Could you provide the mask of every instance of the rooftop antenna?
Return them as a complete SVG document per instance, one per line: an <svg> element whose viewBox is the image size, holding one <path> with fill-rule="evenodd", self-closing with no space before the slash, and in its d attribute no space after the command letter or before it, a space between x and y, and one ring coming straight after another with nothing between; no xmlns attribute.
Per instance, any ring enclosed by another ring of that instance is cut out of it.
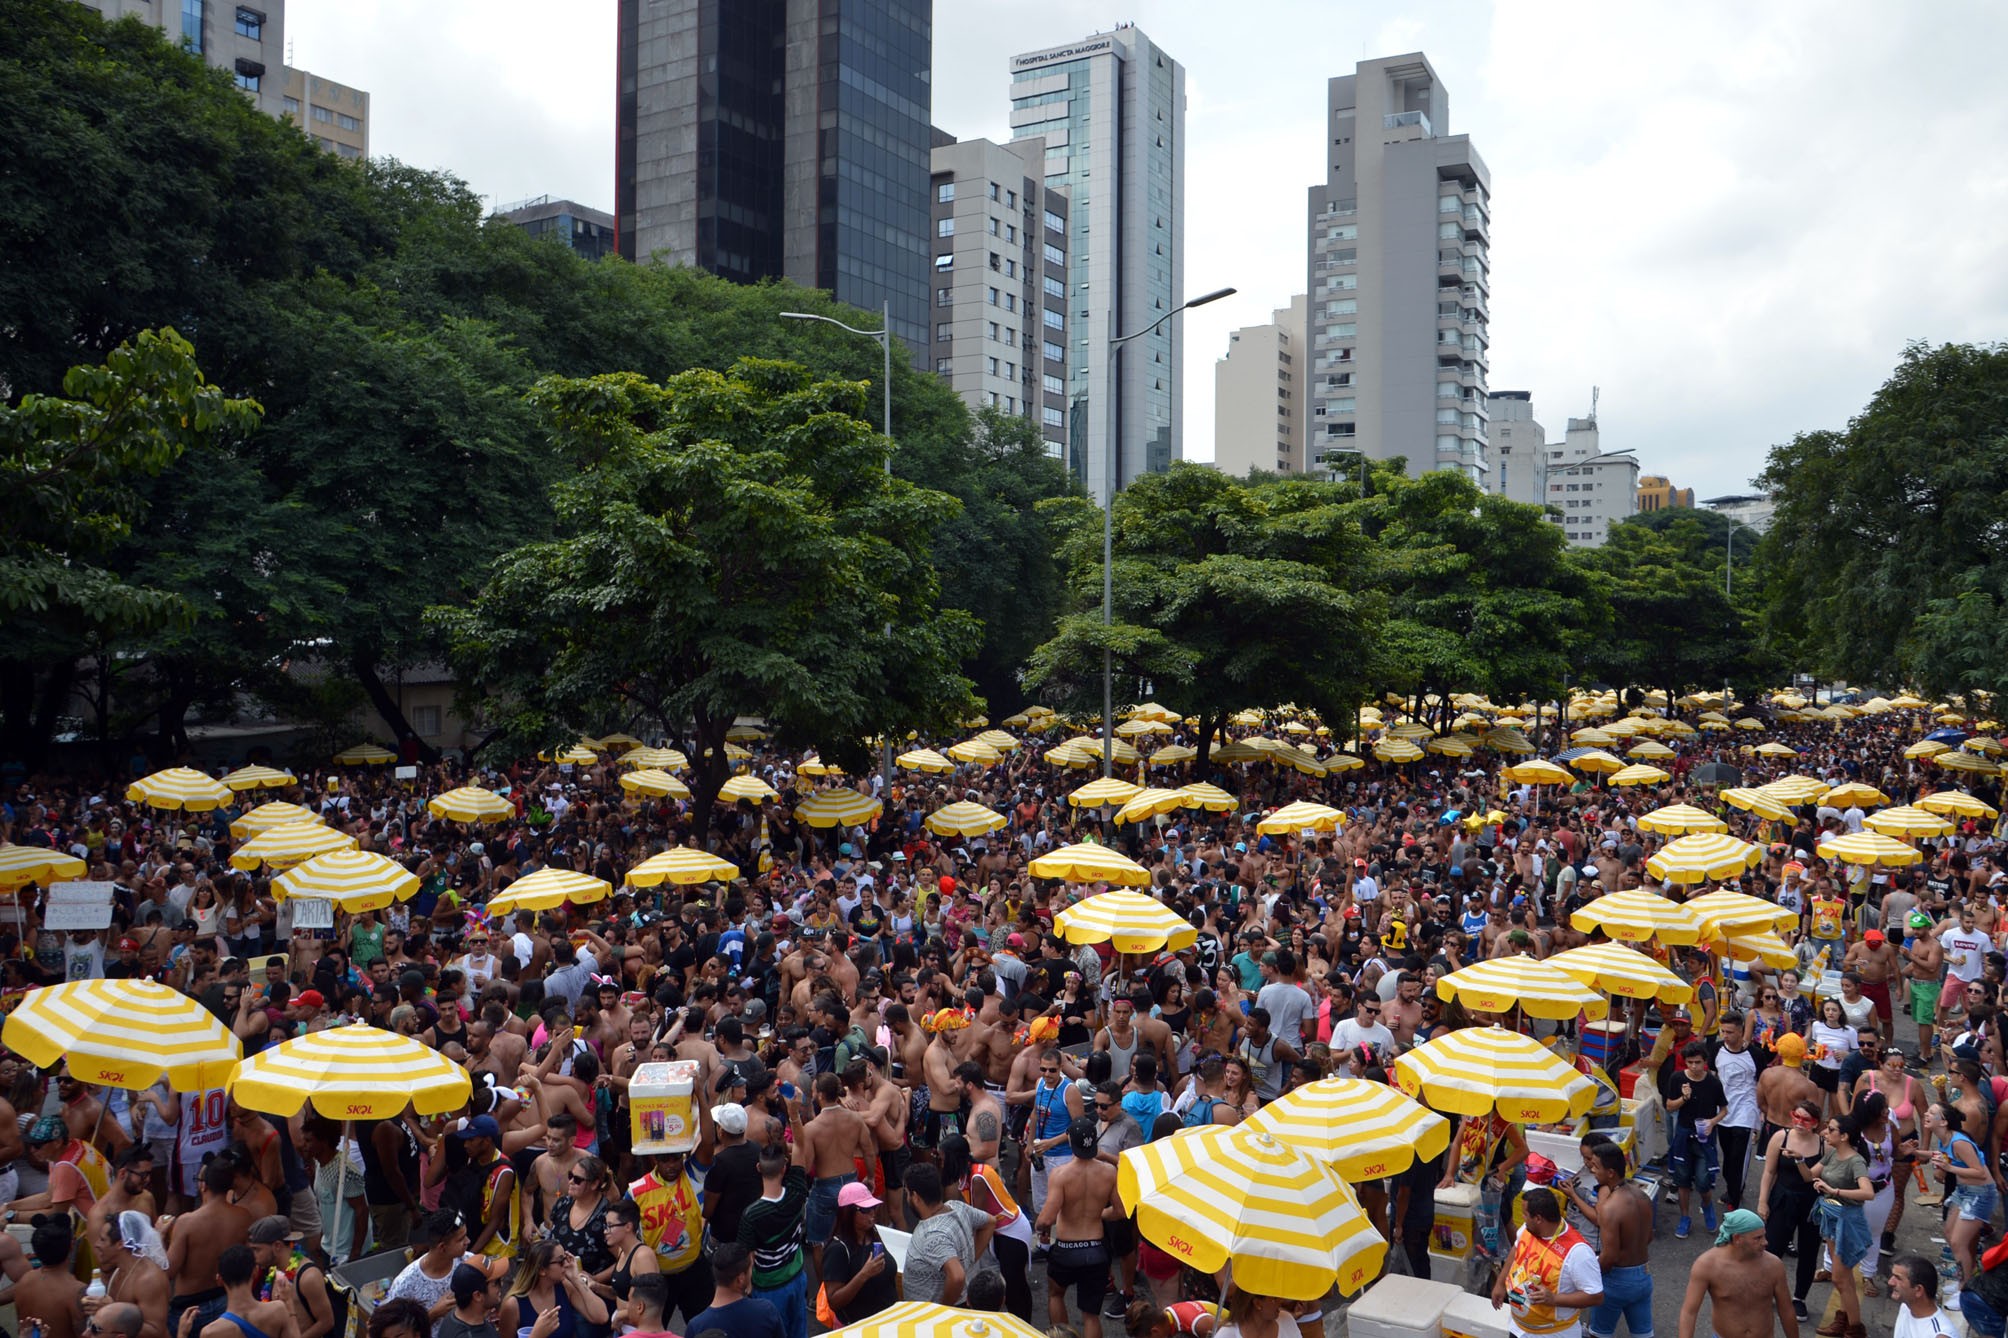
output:
<svg viewBox="0 0 2008 1338"><path fill-rule="evenodd" d="M1600 395L1599 387L1593 386L1592 395L1592 406L1590 416L1593 425L1597 419L1597 406Z"/></svg>

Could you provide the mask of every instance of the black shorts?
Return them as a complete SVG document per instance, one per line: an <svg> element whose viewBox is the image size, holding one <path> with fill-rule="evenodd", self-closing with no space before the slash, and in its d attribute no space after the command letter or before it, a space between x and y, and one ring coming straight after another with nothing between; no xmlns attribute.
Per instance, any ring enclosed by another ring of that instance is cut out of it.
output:
<svg viewBox="0 0 2008 1338"><path fill-rule="evenodd" d="M895 1149L881 1149L878 1158L886 1196L897 1192L903 1187L904 1175L911 1162L911 1155L907 1146L903 1144Z"/></svg>
<svg viewBox="0 0 2008 1338"><path fill-rule="evenodd" d="M1839 1085L1839 1069L1815 1065L1807 1067L1804 1071L1817 1087L1828 1093L1835 1093Z"/></svg>
<svg viewBox="0 0 2008 1338"><path fill-rule="evenodd" d="M915 1146L928 1149L939 1148L946 1137L964 1134L962 1110L939 1111L929 1108L919 1130L912 1140Z"/></svg>
<svg viewBox="0 0 2008 1338"><path fill-rule="evenodd" d="M1110 1258L1109 1248L1101 1241L1054 1241L1047 1262L1048 1285L1063 1292L1070 1286L1076 1288L1076 1302L1083 1315L1098 1315L1107 1293Z"/></svg>
<svg viewBox="0 0 2008 1338"><path fill-rule="evenodd" d="M1137 1250L1137 1233L1134 1216L1122 1219L1104 1219L1104 1241L1109 1254L1118 1259L1126 1257Z"/></svg>

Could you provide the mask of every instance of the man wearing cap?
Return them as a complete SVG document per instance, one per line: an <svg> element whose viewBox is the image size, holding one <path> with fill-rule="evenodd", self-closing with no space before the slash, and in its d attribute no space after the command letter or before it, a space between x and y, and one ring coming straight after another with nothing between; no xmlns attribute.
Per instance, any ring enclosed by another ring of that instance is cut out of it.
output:
<svg viewBox="0 0 2008 1338"><path fill-rule="evenodd" d="M1897 977L1900 962L1898 949L1888 941L1883 929L1869 929L1860 941L1848 947L1842 966L1860 976L1861 991L1872 1000L1880 1028L1884 1033L1893 1035L1891 981Z"/></svg>
<svg viewBox="0 0 2008 1338"><path fill-rule="evenodd" d="M461 1214L471 1233L470 1249L475 1253L502 1258L513 1257L516 1225L519 1220L520 1202L515 1172L499 1150L501 1126L491 1114L472 1117L448 1135L461 1143L468 1165L459 1178L464 1186Z"/></svg>
<svg viewBox="0 0 2008 1338"><path fill-rule="evenodd" d="M451 1278L470 1239L464 1227L449 1209L429 1214L410 1226L408 1242L419 1253L393 1278L385 1299L410 1299L425 1307L434 1326L452 1309Z"/></svg>
<svg viewBox="0 0 2008 1338"><path fill-rule="evenodd" d="M1716 1236L1716 1245L1704 1252L1692 1266L1680 1314L1679 1338L1695 1338L1703 1299L1708 1299L1713 1338L1772 1338L1775 1314L1787 1338L1798 1338L1799 1328L1782 1261L1764 1250L1764 1223L1754 1212L1740 1209L1725 1214Z"/></svg>
<svg viewBox="0 0 2008 1338"><path fill-rule="evenodd" d="M1945 963L1940 941L1933 932L1935 924L1930 914L1920 908L1910 912L1907 918L1907 936L1904 948L1910 1018L1919 1027L1919 1060L1928 1064L1932 1058Z"/></svg>
<svg viewBox="0 0 2008 1338"><path fill-rule="evenodd" d="M256 1286L261 1300L278 1299L278 1282L282 1277L290 1281L291 1305L300 1338L326 1338L347 1319L347 1298L334 1290L323 1270L297 1248L302 1235L284 1215L259 1218L249 1229L248 1241L261 1272Z"/></svg>

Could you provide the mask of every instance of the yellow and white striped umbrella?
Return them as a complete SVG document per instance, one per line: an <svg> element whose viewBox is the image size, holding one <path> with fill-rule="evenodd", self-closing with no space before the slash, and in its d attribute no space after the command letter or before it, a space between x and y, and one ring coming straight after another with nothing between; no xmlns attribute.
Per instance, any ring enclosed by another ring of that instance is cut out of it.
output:
<svg viewBox="0 0 2008 1338"><path fill-rule="evenodd" d="M130 785L126 792L126 800L165 810L210 811L233 802L235 793L227 786L202 772L190 768L176 767L153 773Z"/></svg>
<svg viewBox="0 0 2008 1338"><path fill-rule="evenodd" d="M1279 766L1284 766L1308 776L1323 778L1327 773L1327 767L1307 748L1285 744L1269 751L1271 760Z"/></svg>
<svg viewBox="0 0 2008 1338"><path fill-rule="evenodd" d="M652 856L629 871L626 880L629 884L640 887L654 886L665 881L678 885L692 885L711 881L730 882L741 875L738 866L700 850L686 847L676 847Z"/></svg>
<svg viewBox="0 0 2008 1338"><path fill-rule="evenodd" d="M737 775L728 779L722 784L718 793L718 802L733 803L743 799L755 803L778 798L778 794L765 780L749 775Z"/></svg>
<svg viewBox="0 0 2008 1338"><path fill-rule="evenodd" d="M561 764L570 764L576 766L591 766L598 762L598 754L581 741L571 745L538 753L540 760Z"/></svg>
<svg viewBox="0 0 2008 1338"><path fill-rule="evenodd" d="M1534 744L1520 731L1505 727L1496 727L1487 731L1482 737L1482 742L1493 751L1521 756L1532 755L1536 750Z"/></svg>
<svg viewBox="0 0 2008 1338"><path fill-rule="evenodd" d="M1002 729L985 729L974 737L1000 752L1005 753L1016 751L1022 746L1020 740Z"/></svg>
<svg viewBox="0 0 2008 1338"><path fill-rule="evenodd" d="M893 1305L856 1325L826 1332L821 1338L1046 1338L1044 1329L1035 1329L1008 1313L956 1309L933 1302L907 1301Z"/></svg>
<svg viewBox="0 0 2008 1338"><path fill-rule="evenodd" d="M1794 911L1754 896L1727 890L1718 890L1688 901L1685 906L1702 922L1704 937L1710 939L1762 929L1792 927L1799 919Z"/></svg>
<svg viewBox="0 0 2008 1338"><path fill-rule="evenodd" d="M1782 743L1774 741L1768 741L1756 746L1754 750L1757 755L1775 757L1799 757L1798 751Z"/></svg>
<svg viewBox="0 0 2008 1338"><path fill-rule="evenodd" d="M958 801L940 808L926 818L925 825L934 835L972 837L994 831L1007 825L1009 821L1007 817L973 801Z"/></svg>
<svg viewBox="0 0 2008 1338"><path fill-rule="evenodd" d="M680 779L664 770L653 768L643 768L621 776L619 780L620 787L628 793L687 800L692 797L688 786Z"/></svg>
<svg viewBox="0 0 2008 1338"><path fill-rule="evenodd" d="M1241 1127L1251 1132L1265 1134L1333 1166L1341 1178L1352 1184L1383 1179L1405 1172L1417 1158L1431 1160L1448 1146L1450 1121L1385 1083L1337 1076L1294 1088L1244 1121Z"/></svg>
<svg viewBox="0 0 2008 1338"><path fill-rule="evenodd" d="M1755 961L1776 970L1790 970L1799 967L1798 955L1771 929L1762 929L1724 936L1718 941L1722 951L1734 960L1744 962Z"/></svg>
<svg viewBox="0 0 2008 1338"><path fill-rule="evenodd" d="M603 751L624 747L629 748L643 746L643 740L624 732L614 732L600 737L598 741Z"/></svg>
<svg viewBox="0 0 2008 1338"><path fill-rule="evenodd" d="M1884 806L1892 802L1889 796L1873 786L1862 782L1851 781L1832 788L1822 798L1822 804L1840 809L1858 805L1864 808Z"/></svg>
<svg viewBox="0 0 2008 1338"><path fill-rule="evenodd" d="M1111 739L1110 756L1116 764L1135 765L1140 759L1140 754L1134 746L1123 738L1117 737ZM1089 754L1098 765L1103 757L1104 747L1102 738L1098 735L1078 735L1067 743Z"/></svg>
<svg viewBox="0 0 2008 1338"><path fill-rule="evenodd" d="M1749 813L1755 817L1775 821L1790 821L1793 817L1790 807L1782 800L1765 793L1761 789L1736 787L1721 790L1718 797L1730 806Z"/></svg>
<svg viewBox="0 0 2008 1338"><path fill-rule="evenodd" d="M1167 724L1176 724L1180 718L1178 713L1153 701L1148 701L1131 708L1125 713L1126 719L1133 721L1143 721Z"/></svg>
<svg viewBox="0 0 2008 1338"><path fill-rule="evenodd" d="M837 789L816 791L796 804L794 811L798 819L818 828L858 826L877 818L883 810L881 803L854 790Z"/></svg>
<svg viewBox="0 0 2008 1338"><path fill-rule="evenodd" d="M1580 771L1609 774L1623 771L1627 765L1623 760L1606 751L1593 747L1590 752L1582 753L1568 759L1568 765Z"/></svg>
<svg viewBox="0 0 2008 1338"><path fill-rule="evenodd" d="M1676 756L1675 751L1665 745L1652 740L1645 740L1631 747L1625 754L1628 758L1652 761L1668 759Z"/></svg>
<svg viewBox="0 0 2008 1338"><path fill-rule="evenodd" d="M1905 747L1904 752L1905 758L1914 760L1928 758L1950 751L1950 745L1940 740L1924 739Z"/></svg>
<svg viewBox="0 0 2008 1338"><path fill-rule="evenodd" d="M1119 852L1094 843L1076 843L1050 852L1031 861L1028 867L1033 877L1081 883L1105 881L1125 886L1147 887L1152 882L1149 872Z"/></svg>
<svg viewBox="0 0 2008 1338"><path fill-rule="evenodd" d="M1077 944L1109 942L1119 954L1179 950L1196 942L1197 929L1177 913L1145 893L1123 890L1111 890L1089 897L1065 909L1055 917L1055 926L1067 942Z"/></svg>
<svg viewBox="0 0 2008 1338"><path fill-rule="evenodd" d="M1641 889L1626 889L1596 897L1571 914L1570 925L1581 933L1601 929L1609 938L1627 943L1643 942L1655 939L1670 945L1686 945L1699 941L1704 929L1698 917L1681 904L1659 894Z"/></svg>
<svg viewBox="0 0 2008 1338"><path fill-rule="evenodd" d="M1133 739L1159 734L1168 734L1174 731L1171 724L1153 720L1136 719L1128 721L1115 727L1115 732L1122 737Z"/></svg>
<svg viewBox="0 0 2008 1338"><path fill-rule="evenodd" d="M546 867L520 878L490 900L486 908L491 915L505 915L520 910L550 910L565 903L590 904L607 899L611 894L611 885L605 880L572 870Z"/></svg>
<svg viewBox="0 0 2008 1338"><path fill-rule="evenodd" d="M2008 751L1998 739L1981 735L1976 735L1963 741L1961 745L1962 749L1992 758L1998 758Z"/></svg>
<svg viewBox="0 0 2008 1338"><path fill-rule="evenodd" d="M259 765L247 765L223 776L223 784L237 792L265 788L282 788L296 783L296 778L289 772Z"/></svg>
<svg viewBox="0 0 2008 1338"><path fill-rule="evenodd" d="M1743 731L1762 731L1765 727L1762 721L1752 717L1744 716L1732 722L1735 729Z"/></svg>
<svg viewBox="0 0 2008 1338"><path fill-rule="evenodd" d="M1297 801L1279 808L1257 822L1258 832L1265 835L1294 835L1306 830L1330 832L1344 824L1345 816L1342 811L1328 806L1307 801Z"/></svg>
<svg viewBox="0 0 2008 1338"><path fill-rule="evenodd" d="M51 849L31 846L0 845L0 890L13 890L32 884L44 886L56 881L81 879L88 870L84 860Z"/></svg>
<svg viewBox="0 0 2008 1338"><path fill-rule="evenodd" d="M471 1086L468 1071L417 1040L369 1026L351 1025L296 1037L239 1062L225 1085L231 1099L247 1109L290 1117L310 1102L320 1115L341 1121L394 1119L409 1103L422 1115L439 1115L455 1110L467 1103Z"/></svg>
<svg viewBox="0 0 2008 1338"><path fill-rule="evenodd" d="M1211 750L1210 761L1227 764L1236 764L1263 760L1268 756L1265 751L1244 740L1236 740Z"/></svg>
<svg viewBox="0 0 2008 1338"><path fill-rule="evenodd" d="M254 871L262 865L275 870L288 868L327 853L356 848L356 838L336 831L316 821L283 824L260 834L236 849L230 856L230 864L239 870Z"/></svg>
<svg viewBox="0 0 2008 1338"><path fill-rule="evenodd" d="M1046 751L1041 758L1048 765L1069 769L1094 767L1100 764L1101 756L1098 748L1091 748L1069 741Z"/></svg>
<svg viewBox="0 0 2008 1338"><path fill-rule="evenodd" d="M1165 766L1189 762L1197 758L1197 747L1179 744L1167 744L1155 750L1146 760L1152 766Z"/></svg>
<svg viewBox="0 0 2008 1338"><path fill-rule="evenodd" d="M1433 754L1457 758L1467 758L1473 755L1473 745L1468 739L1454 735L1449 735L1430 740L1426 746L1426 751Z"/></svg>
<svg viewBox="0 0 2008 1338"><path fill-rule="evenodd" d="M1885 809L1869 815L1863 821L1869 830L1893 837L1937 837L1948 835L1955 825L1948 819L1918 806L1905 805Z"/></svg>
<svg viewBox="0 0 2008 1338"><path fill-rule="evenodd" d="M1069 804L1076 807L1095 807L1126 804L1142 792L1143 788L1116 777L1106 777L1096 779L1073 790L1067 796Z"/></svg>
<svg viewBox="0 0 2008 1338"><path fill-rule="evenodd" d="M1246 1291L1293 1300L1314 1300L1335 1289L1350 1294L1376 1278L1385 1260L1388 1244L1374 1229L1352 1190L1332 1167L1267 1134L1226 1126L1201 1126L1122 1153L1118 1168L1118 1192L1124 1205L1136 1213L1139 1233L1183 1264L1209 1274L1229 1266L1234 1284Z"/></svg>
<svg viewBox="0 0 2008 1338"><path fill-rule="evenodd" d="M795 769L798 775L820 778L842 775L841 767L823 762L818 755L813 755L798 763Z"/></svg>
<svg viewBox="0 0 2008 1338"><path fill-rule="evenodd" d="M1214 812L1231 812L1239 808L1239 801L1225 790L1206 782L1194 782L1180 787L1179 793L1185 797L1185 807Z"/></svg>
<svg viewBox="0 0 2008 1338"><path fill-rule="evenodd" d="M685 769L689 766L686 754L674 748L639 747L622 754L619 760L621 766L671 771Z"/></svg>
<svg viewBox="0 0 2008 1338"><path fill-rule="evenodd" d="M1533 957L1516 955L1479 961L1440 978L1435 989L1442 1000L1456 1000L1480 1012L1504 1014L1517 1008L1531 1016L1552 1019L1571 1019L1580 1013L1599 1020L1609 1013L1606 1000L1575 977Z"/></svg>
<svg viewBox="0 0 2008 1338"><path fill-rule="evenodd" d="M1797 774L1787 776L1758 787L1761 793L1789 805L1805 804L1818 799L1826 793L1830 787L1825 783L1812 777Z"/></svg>
<svg viewBox="0 0 2008 1338"><path fill-rule="evenodd" d="M955 770L956 763L932 749L918 749L900 754L895 760L895 764L903 769L934 774L949 774Z"/></svg>
<svg viewBox="0 0 2008 1338"><path fill-rule="evenodd" d="M1719 833L1698 833L1674 839L1647 860L1647 872L1663 882L1696 883L1733 877L1746 871L1762 860L1763 850L1758 845Z"/></svg>
<svg viewBox="0 0 2008 1338"><path fill-rule="evenodd" d="M1350 753L1344 752L1336 752L1321 759L1328 774L1339 774L1350 771L1363 769L1366 765L1364 760Z"/></svg>
<svg viewBox="0 0 2008 1338"><path fill-rule="evenodd" d="M340 850L316 856L278 876L272 884L277 899L308 898L327 900L351 914L388 908L394 901L411 899L421 885L418 876L384 855L353 850Z"/></svg>
<svg viewBox="0 0 2008 1338"><path fill-rule="evenodd" d="M1998 764L1966 751L1947 751L1935 755L1931 760L1943 768L1978 775L1994 775L2000 773L2001 768Z"/></svg>
<svg viewBox="0 0 2008 1338"><path fill-rule="evenodd" d="M238 840L247 840L272 828L296 822L324 825L324 819L313 810L286 801L272 801L246 811L230 823L230 831Z"/></svg>
<svg viewBox="0 0 2008 1338"><path fill-rule="evenodd" d="M83 1083L139 1091L166 1077L172 1090L188 1092L222 1085L242 1055L241 1043L222 1022L192 998L158 982L136 979L89 979L29 990L7 1018L1 1036L8 1047L43 1069L66 1063L69 1073Z"/></svg>
<svg viewBox="0 0 2008 1338"><path fill-rule="evenodd" d="M1641 763L1622 767L1608 777L1607 784L1616 787L1624 787L1661 784L1671 779L1670 773L1655 766Z"/></svg>
<svg viewBox="0 0 2008 1338"><path fill-rule="evenodd" d="M1397 763L1408 763L1421 759L1424 755L1424 750L1405 737L1395 736L1377 741L1372 750L1376 758L1384 762Z"/></svg>
<svg viewBox="0 0 2008 1338"><path fill-rule="evenodd" d="M1568 950L1546 959L1547 964L1607 993L1620 997L1639 999L1655 999L1668 1004L1684 1003L1692 997L1692 987L1645 952L1623 943L1609 942L1588 945Z"/></svg>
<svg viewBox="0 0 2008 1338"><path fill-rule="evenodd" d="M1495 1112L1511 1123L1549 1123L1585 1114L1595 1099L1596 1084L1532 1038L1495 1026L1455 1029L1396 1058L1395 1084L1432 1108L1447 1113L1476 1117Z"/></svg>
<svg viewBox="0 0 2008 1338"><path fill-rule="evenodd" d="M1700 832L1721 833L1728 831L1727 822L1690 804L1676 804L1657 809L1636 819L1640 829L1662 835L1677 836Z"/></svg>
<svg viewBox="0 0 2008 1338"><path fill-rule="evenodd" d="M1186 799L1178 790L1152 787L1137 791L1116 813L1114 821L1120 824L1144 821L1179 810L1185 806Z"/></svg>
<svg viewBox="0 0 2008 1338"><path fill-rule="evenodd" d="M397 761L397 753L372 743L364 743L350 748L336 754L333 759L336 764L345 766L384 765Z"/></svg>
<svg viewBox="0 0 2008 1338"><path fill-rule="evenodd" d="M1003 753L981 739L973 738L950 746L946 751L946 756L958 763L974 765L995 765L1003 760Z"/></svg>
<svg viewBox="0 0 2008 1338"><path fill-rule="evenodd" d="M1538 758L1504 768L1502 773L1507 779L1516 783L1537 785L1572 784L1576 778L1561 766L1547 760Z"/></svg>
<svg viewBox="0 0 2008 1338"><path fill-rule="evenodd" d="M1936 792L1915 801L1915 806L1930 812L1954 816L1991 820L1998 816L1998 810L1964 791L1949 790Z"/></svg>
<svg viewBox="0 0 2008 1338"><path fill-rule="evenodd" d="M431 799L426 807L433 817L471 824L505 821L515 817L515 807L511 801L482 787L462 786L445 792Z"/></svg>
<svg viewBox="0 0 2008 1338"><path fill-rule="evenodd" d="M1621 736L1621 732L1615 729L1608 730L1597 727L1583 727L1572 732L1571 741L1581 746L1600 748L1610 746Z"/></svg>
<svg viewBox="0 0 2008 1338"><path fill-rule="evenodd" d="M1853 864L1899 867L1921 863L1924 857L1919 850L1905 842L1877 831L1863 831L1818 842L1815 849L1821 857Z"/></svg>
<svg viewBox="0 0 2008 1338"><path fill-rule="evenodd" d="M1401 721L1387 728L1386 733L1391 738L1414 740L1427 739L1436 732L1427 725L1414 721Z"/></svg>
<svg viewBox="0 0 2008 1338"><path fill-rule="evenodd" d="M726 740L736 742L749 742L765 740L769 737L768 732L755 724L733 724L726 732Z"/></svg>

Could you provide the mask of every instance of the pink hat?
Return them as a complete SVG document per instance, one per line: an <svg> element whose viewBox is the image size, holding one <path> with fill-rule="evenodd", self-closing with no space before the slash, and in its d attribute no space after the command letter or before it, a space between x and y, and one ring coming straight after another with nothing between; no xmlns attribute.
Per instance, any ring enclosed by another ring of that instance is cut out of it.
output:
<svg viewBox="0 0 2008 1338"><path fill-rule="evenodd" d="M837 1203L840 1208L874 1208L881 1205L882 1200L873 1196L868 1187L861 1183L854 1181L842 1187Z"/></svg>

